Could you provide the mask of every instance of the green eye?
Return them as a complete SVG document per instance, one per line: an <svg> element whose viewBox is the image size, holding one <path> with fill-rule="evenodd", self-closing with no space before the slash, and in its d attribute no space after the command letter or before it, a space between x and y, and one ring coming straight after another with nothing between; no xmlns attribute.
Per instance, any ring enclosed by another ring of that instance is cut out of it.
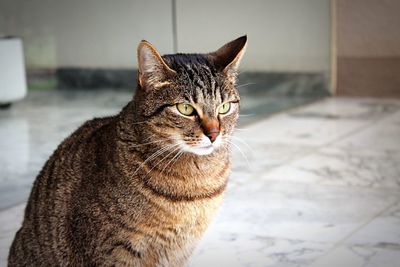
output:
<svg viewBox="0 0 400 267"><path fill-rule="evenodd" d="M179 103L178 105L177 103L177 108L180 113L187 116L193 115L195 110L194 110L193 106L192 106L189 104L183 103Z"/></svg>
<svg viewBox="0 0 400 267"><path fill-rule="evenodd" d="M230 109L230 105L231 106L229 102L223 104L219 107L218 112L219 114L223 114L227 113Z"/></svg>

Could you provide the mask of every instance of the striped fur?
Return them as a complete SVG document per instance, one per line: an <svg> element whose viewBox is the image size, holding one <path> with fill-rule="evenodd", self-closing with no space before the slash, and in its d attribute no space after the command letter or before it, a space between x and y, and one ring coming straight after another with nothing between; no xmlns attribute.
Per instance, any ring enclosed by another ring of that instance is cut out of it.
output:
<svg viewBox="0 0 400 267"><path fill-rule="evenodd" d="M218 207L225 188L230 170L229 149L228 141L236 123L239 109L239 96L235 88L234 71L244 49L247 37L242 37L209 54L183 54L160 56L152 46L144 41L139 46L139 54L145 49L152 54L139 55L139 79L137 92L134 99L116 116L96 119L87 122L62 142L47 162L35 180L25 212L24 223L16 235L9 254L9 266L183 266ZM184 149L196 145L203 136L202 120L217 119L220 127L221 144L209 154L200 156ZM177 114L175 103L189 102L198 110L197 116L187 117ZM231 101L236 108L226 116L216 115L215 110L225 101ZM176 142L185 143L179 146Z"/></svg>

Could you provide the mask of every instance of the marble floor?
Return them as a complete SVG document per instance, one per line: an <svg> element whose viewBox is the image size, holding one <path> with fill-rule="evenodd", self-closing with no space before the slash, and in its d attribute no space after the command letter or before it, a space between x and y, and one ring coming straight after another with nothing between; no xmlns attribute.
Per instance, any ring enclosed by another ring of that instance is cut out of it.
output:
<svg viewBox="0 0 400 267"><path fill-rule="evenodd" d="M256 114L248 121L245 113L234 138L236 145L233 149L233 169L227 192L220 211L197 248L188 266L192 267L215 266L237 267L241 266L322 267L382 267L399 266L400 258L400 100L349 98L326 98L319 101L270 116ZM10 110L0 112L0 228L0 266L6 266L6 258L11 240L21 221L27 195L35 175L59 142L83 121L92 117L114 113L130 99L130 93L120 92L116 93L102 93L93 98L93 93L70 94L48 97L42 93L30 95L28 101L19 103Z"/></svg>

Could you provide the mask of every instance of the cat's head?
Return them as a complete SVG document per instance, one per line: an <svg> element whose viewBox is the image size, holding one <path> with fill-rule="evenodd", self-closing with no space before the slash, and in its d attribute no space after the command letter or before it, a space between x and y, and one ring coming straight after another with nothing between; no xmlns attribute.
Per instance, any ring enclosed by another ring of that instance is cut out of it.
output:
<svg viewBox="0 0 400 267"><path fill-rule="evenodd" d="M202 155L210 154L227 144L238 119L240 98L235 86L238 66L246 47L247 37L243 36L226 44L214 52L205 54L177 54L161 56L154 47L146 41L142 41L138 47L138 87L135 98L137 118L147 123L143 127L143 134L147 136L147 140L152 141L162 140L177 150Z"/></svg>

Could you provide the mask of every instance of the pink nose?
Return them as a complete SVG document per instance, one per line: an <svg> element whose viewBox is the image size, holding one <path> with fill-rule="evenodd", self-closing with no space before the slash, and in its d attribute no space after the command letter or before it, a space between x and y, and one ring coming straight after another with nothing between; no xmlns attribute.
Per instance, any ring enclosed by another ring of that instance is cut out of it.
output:
<svg viewBox="0 0 400 267"><path fill-rule="evenodd" d="M217 138L220 132L219 121L215 119L204 119L202 122L202 126L204 134L209 138L211 142L214 142Z"/></svg>
<svg viewBox="0 0 400 267"><path fill-rule="evenodd" d="M219 134L219 132L210 132L205 135L211 140L209 141L214 142L217 138Z"/></svg>

